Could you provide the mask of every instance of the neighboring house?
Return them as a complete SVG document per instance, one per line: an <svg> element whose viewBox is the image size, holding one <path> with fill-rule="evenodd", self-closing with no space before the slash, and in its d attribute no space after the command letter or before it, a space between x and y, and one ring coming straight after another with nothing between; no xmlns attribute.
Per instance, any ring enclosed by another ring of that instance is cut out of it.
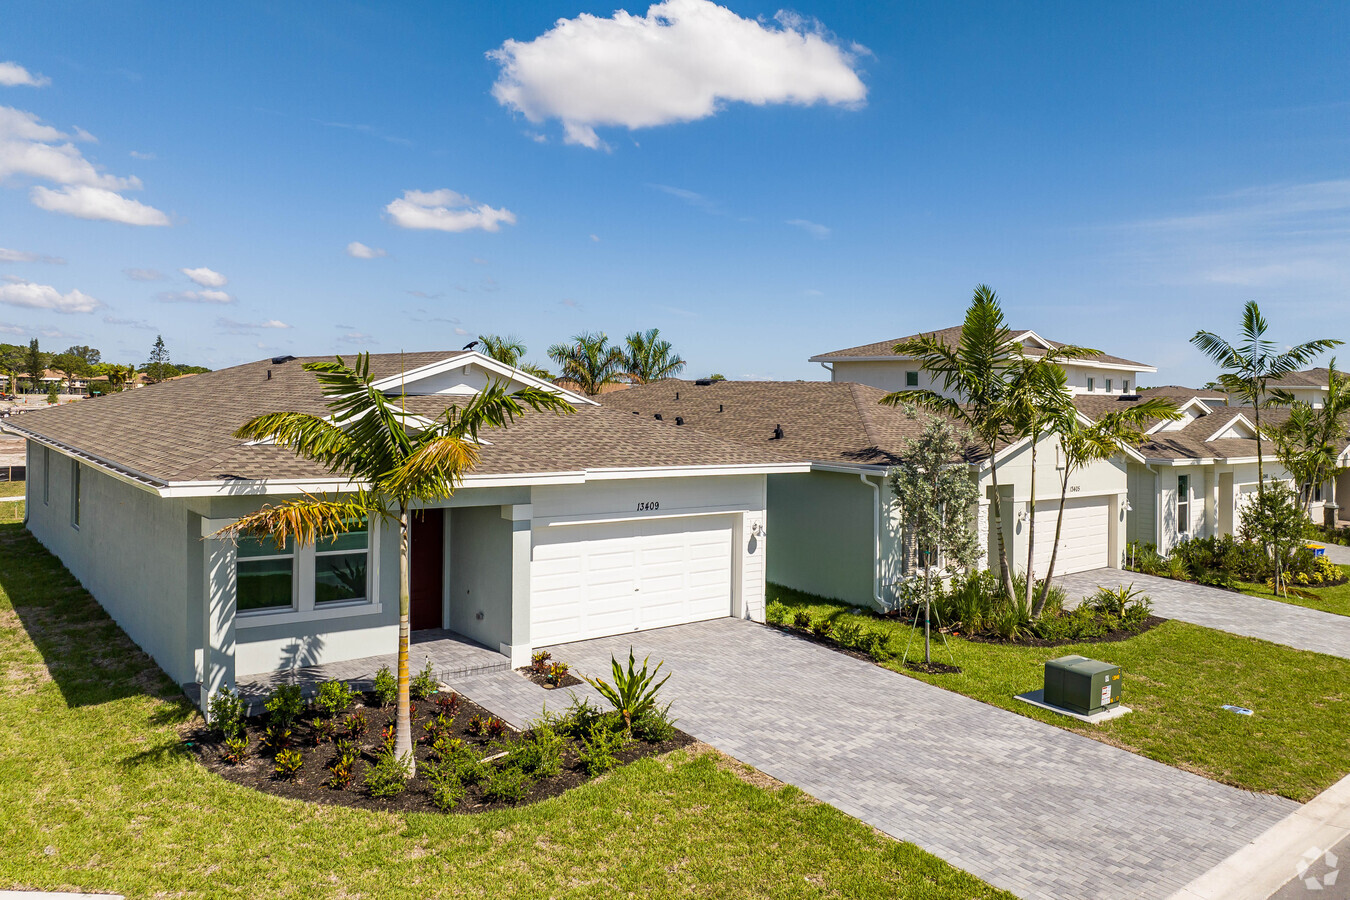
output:
<svg viewBox="0 0 1350 900"><path fill-rule="evenodd" d="M886 479L889 468L902 460L908 442L922 431L924 412L913 418L903 409L880 405L885 389L845 382L743 382L670 379L602 397L607 406L689 430L699 430L752 447L767 448L811 461L811 474L768 476L768 580L782 585L864 606L891 609L898 599L895 585L916 559L906 546ZM1125 454L1082 470L1072 476L1056 572L1065 573L1119 564L1123 554L1127 480ZM1025 569L1031 472L1028 440L998 450L1005 542L1014 568ZM1060 492L1057 439L1052 435L1042 439L1037 456L1036 567L1041 574L1048 569ZM973 449L965 459L981 488L977 527L990 565L997 565L996 536L991 515L992 479L985 453Z"/></svg>
<svg viewBox="0 0 1350 900"><path fill-rule="evenodd" d="M99 401L29 413L8 427L28 438L27 525L142 647L180 684L202 683L201 697L248 675L393 652L398 626L398 532L381 523L321 546L280 548L253 539L233 543L213 535L240 516L301 492L340 492L351 485L280 446L235 440L232 433L251 417L276 410L328 414L316 379L294 357L280 357L107 396ZM509 427L482 432L479 463L451 498L416 513L412 536L412 628L449 628L524 665L538 646L725 616L763 619L766 478L811 468L770 446L756 447L602 406L587 398L567 394L576 414L529 413ZM379 388L394 396L405 390L408 413L431 418L496 379L513 386L555 387L476 352L380 354L370 360Z"/></svg>
<svg viewBox="0 0 1350 900"><path fill-rule="evenodd" d="M911 389L929 389L945 394L941 381L935 383L914 359L894 353L894 346L919 335L911 335L812 356L810 361L819 363L829 371L833 381L862 383L888 391ZM1157 372L1156 367L1103 353L1089 358L1062 361L1070 390L1075 394L1129 394L1138 387L1140 374ZM1013 338L1029 356L1039 356L1048 350L1065 345L1041 337L1034 331L1012 329ZM963 328L959 325L924 333L930 334L947 343L958 342Z"/></svg>
<svg viewBox="0 0 1350 900"><path fill-rule="evenodd" d="M47 369L39 380L44 387L54 383L61 389L71 393L81 392L89 385L89 379L77 376L69 377L65 374L55 370Z"/></svg>
<svg viewBox="0 0 1350 900"><path fill-rule="evenodd" d="M1302 401L1316 408L1322 407L1329 388L1330 375L1328 368L1320 367L1291 373L1278 380L1271 380L1267 385L1269 390L1280 390L1289 394L1296 401Z"/></svg>

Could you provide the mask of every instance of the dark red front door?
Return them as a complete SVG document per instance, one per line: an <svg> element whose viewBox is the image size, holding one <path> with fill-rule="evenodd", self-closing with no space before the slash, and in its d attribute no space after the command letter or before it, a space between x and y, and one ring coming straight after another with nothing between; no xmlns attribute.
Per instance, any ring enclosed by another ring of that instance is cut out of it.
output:
<svg viewBox="0 0 1350 900"><path fill-rule="evenodd" d="M444 564L444 517L441 508L414 512L411 519L410 560L411 626L413 630L442 627L443 570Z"/></svg>

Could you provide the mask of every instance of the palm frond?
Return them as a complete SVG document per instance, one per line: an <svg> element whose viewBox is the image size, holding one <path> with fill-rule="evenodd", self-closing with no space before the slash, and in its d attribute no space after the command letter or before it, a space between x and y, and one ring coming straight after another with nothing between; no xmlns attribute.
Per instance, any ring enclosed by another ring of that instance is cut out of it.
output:
<svg viewBox="0 0 1350 900"><path fill-rule="evenodd" d="M233 540L242 537L269 537L281 546L292 540L300 546L310 546L321 540L330 540L345 532L358 527L372 516L383 516L384 512L377 505L373 505L369 496L363 493L351 499L333 499L323 495L306 494L302 497L277 504L268 504L256 511L244 516L216 532L212 536Z"/></svg>
<svg viewBox="0 0 1350 900"><path fill-rule="evenodd" d="M379 489L391 495L428 501L442 498L452 493L462 481L464 476L478 462L479 454L477 445L461 436L432 436L420 443L415 451L381 479L378 485Z"/></svg>
<svg viewBox="0 0 1350 900"><path fill-rule="evenodd" d="M326 420L305 413L279 412L256 417L237 429L233 436L239 439L254 441L270 441L294 451L298 456L318 462L329 469L347 474L352 472L357 462L353 458L353 444L346 432Z"/></svg>

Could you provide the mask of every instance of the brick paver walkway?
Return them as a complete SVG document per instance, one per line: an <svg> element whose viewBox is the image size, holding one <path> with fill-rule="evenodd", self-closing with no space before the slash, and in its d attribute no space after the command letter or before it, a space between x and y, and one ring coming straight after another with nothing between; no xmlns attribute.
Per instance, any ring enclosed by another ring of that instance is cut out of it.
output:
<svg viewBox="0 0 1350 900"><path fill-rule="evenodd" d="M1154 611L1157 615L1245 636L1258 638L1304 650L1350 658L1350 617L1191 583L1115 569L1100 569L1055 578L1068 592L1071 602L1095 591L1099 585L1113 587L1132 584L1151 598Z"/></svg>
<svg viewBox="0 0 1350 900"><path fill-rule="evenodd" d="M681 729L897 838L909 841L990 882L1028 898L1166 898L1296 808L1294 802L1239 790L924 683L753 623L724 619L550 648L582 673L607 675L611 654L625 659L631 642L638 655L665 661L666 693ZM531 719L545 700L554 709L560 702L511 671L456 680L455 687L497 713L519 723ZM1039 674L1028 672L1028 687L1037 686Z"/></svg>

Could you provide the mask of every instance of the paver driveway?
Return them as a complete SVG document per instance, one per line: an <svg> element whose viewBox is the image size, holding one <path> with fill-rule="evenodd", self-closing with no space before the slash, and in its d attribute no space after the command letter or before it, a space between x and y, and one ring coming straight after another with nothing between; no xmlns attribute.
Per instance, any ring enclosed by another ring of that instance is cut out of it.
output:
<svg viewBox="0 0 1350 900"><path fill-rule="evenodd" d="M912 842L993 883L1027 898L1166 898L1296 808L1292 801L1241 791L895 673L754 623L722 619L549 648L584 674L607 676L611 654L625 660L631 643L639 659L648 654L672 675L664 690L682 729L779 779L792 784L895 837ZM545 694L515 673L499 673L458 681L455 688L518 723L534 717ZM1028 688L1036 685L1038 672L1028 672Z"/></svg>
<svg viewBox="0 0 1350 900"><path fill-rule="evenodd" d="M1259 638L1299 649L1350 658L1350 617L1206 586L1133 572L1106 568L1057 577L1055 581L1064 587L1072 601L1094 592L1098 586L1114 587L1132 584L1150 597L1157 615L1245 636Z"/></svg>

